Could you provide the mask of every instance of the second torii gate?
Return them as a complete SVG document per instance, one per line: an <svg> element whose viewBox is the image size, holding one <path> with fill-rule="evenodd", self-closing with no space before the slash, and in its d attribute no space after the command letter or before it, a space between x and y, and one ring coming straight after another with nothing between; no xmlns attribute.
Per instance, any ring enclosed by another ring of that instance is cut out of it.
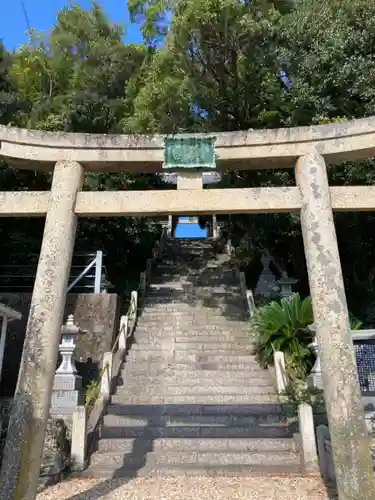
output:
<svg viewBox="0 0 375 500"><path fill-rule="evenodd" d="M160 136L122 136L73 134L40 132L0 127L0 154L8 163L17 167L54 172L50 192L0 192L0 216L47 216L26 333L20 372L11 417L0 482L2 500L34 500L39 473L41 454L49 409L68 279L76 232L77 216L118 216L228 214L237 213L294 212L300 213L317 337L320 348L325 393L340 500L375 500L375 490L369 446L350 330L346 299L332 210L375 210L375 186L329 187L326 164L375 156L375 117L345 123L289 129L232 132L217 134L214 147L212 137L202 134L193 137L182 135L171 138ZM163 164L174 161L180 179L177 190L106 192L82 192L85 171L119 172L163 172ZM201 170L188 168L188 164L207 169L208 162L219 171L265 168L294 168L296 186L272 188L222 189L203 190ZM170 150L164 147L169 141L172 146ZM196 158L203 160L199 165Z"/></svg>

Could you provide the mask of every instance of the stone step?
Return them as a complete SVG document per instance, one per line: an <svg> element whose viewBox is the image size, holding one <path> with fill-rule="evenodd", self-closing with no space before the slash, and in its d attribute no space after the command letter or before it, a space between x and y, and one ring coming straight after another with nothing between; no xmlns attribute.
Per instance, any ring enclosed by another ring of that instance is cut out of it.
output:
<svg viewBox="0 0 375 500"><path fill-rule="evenodd" d="M242 395L244 394L236 395L231 394L221 395L208 395L204 394L188 395L166 395L162 396L158 395L145 395L139 394L135 395L127 394L116 394L111 397L112 403L131 404L165 404L195 404L199 405L222 404L251 404L276 403L278 399L276 395L270 394Z"/></svg>
<svg viewBox="0 0 375 500"><path fill-rule="evenodd" d="M236 386L241 386L250 387L255 385L259 387L270 386L274 387L275 384L267 372L257 375L251 374L250 377L241 373L237 376L224 376L220 373L215 373L215 375L208 375L203 372L199 372L188 374L184 374L177 372L173 375L158 374L152 375L152 374L134 371L119 375L117 383L118 387L126 386L138 383L139 387L143 387L151 381L156 385L162 384L166 386L196 385L200 386L214 383L217 386L225 386L229 383Z"/></svg>
<svg viewBox="0 0 375 500"><path fill-rule="evenodd" d="M199 316L221 317L225 319L230 319L236 315L236 317L243 313L245 308L242 304L243 300L239 294L236 298L236 307L229 303L228 298L224 297L220 300L209 306L203 303L205 297L195 300L190 296L183 300L179 297L166 296L162 298L143 299L142 303L144 308L142 312L151 311L157 311L166 308L173 310L177 313L191 312ZM231 292L229 296L233 297L233 292ZM226 307L230 309L226 312Z"/></svg>
<svg viewBox="0 0 375 500"><path fill-rule="evenodd" d="M146 308L141 312L140 317L143 321L151 323L157 323L163 320L165 324L170 324L170 321L177 322L188 325L198 321L202 321L202 326L210 326L214 327L216 325L221 326L234 327L245 326L246 323L249 326L249 321L245 314L245 309L241 310L238 314L227 316L222 313L210 312L202 311L198 312L192 308L188 309L180 307L176 307L177 302L164 302L166 303L151 306Z"/></svg>
<svg viewBox="0 0 375 500"><path fill-rule="evenodd" d="M91 457L90 463L94 466L116 467L117 469L123 467L141 468L145 466L155 467L169 465L188 465L192 466L201 465L219 466L232 465L271 465L279 466L287 464L300 464L299 457L293 452L224 452L226 453L187 451L169 451L168 453L148 451L147 448L142 449L140 443L131 454L123 454L118 452L94 453Z"/></svg>
<svg viewBox="0 0 375 500"><path fill-rule="evenodd" d="M147 296L151 296L153 292L160 292L158 291L165 293L169 290L174 294L175 291L181 292L185 292L188 290L182 286L181 282L177 281L171 281L158 284L152 283L149 284L147 290Z"/></svg>
<svg viewBox="0 0 375 500"><path fill-rule="evenodd" d="M155 307L171 304L181 304L181 308L187 305L191 308L206 310L211 308L215 311L226 304L230 307L237 308L240 312L244 307L244 300L239 289L237 287L233 290L226 289L226 291L211 286L209 291L198 291L196 286L194 286L194 291L186 289L184 290L172 290L175 284L171 284L170 288L164 287L157 291L146 290L147 295L143 298L142 303L148 307ZM179 283L181 287L180 279Z"/></svg>
<svg viewBox="0 0 375 500"><path fill-rule="evenodd" d="M115 394L119 396L123 395L126 396L136 395L145 396L161 396L166 397L173 396L193 396L196 394L211 396L227 395L234 396L240 395L247 396L251 399L252 397L260 395L276 395L276 390L274 386L270 384L267 386L256 386L221 385L216 385L209 384L193 385L187 380L178 385L168 385L167 383L157 384L150 378L149 382L142 386L136 382L132 383L128 382L123 388L118 387Z"/></svg>
<svg viewBox="0 0 375 500"><path fill-rule="evenodd" d="M189 339L187 338L180 342L180 338L176 339L153 339L153 341L146 341L142 338L136 337L131 347L131 351L145 351L152 352L166 349L170 349L189 352L190 351L198 352L203 351L211 351L216 348L220 351L229 351L250 354L254 353L255 345L245 339L240 341L236 339L228 340L222 340L209 338L207 339Z"/></svg>
<svg viewBox="0 0 375 500"><path fill-rule="evenodd" d="M144 360L153 361L165 360L166 363L170 360L177 363L208 363L241 364L258 365L255 355L250 355L232 354L228 355L215 352L210 353L202 352L179 351L171 352L158 351L154 352L150 351L142 351L130 350L127 359L130 360L140 361Z"/></svg>
<svg viewBox="0 0 375 500"><path fill-rule="evenodd" d="M183 324L179 322L170 322L164 325L160 324L156 325L143 322L135 329L134 337L139 344L141 342L148 343L153 340L157 342L164 341L172 341L181 343L192 342L200 343L216 341L223 342L229 342L235 345L238 343L242 344L253 345L255 337L249 328L240 327L236 328L232 326L228 327L221 325L211 325L211 328L204 328L200 329L199 324Z"/></svg>
<svg viewBox="0 0 375 500"><path fill-rule="evenodd" d="M160 317L156 318L155 317L147 319L143 316L140 315L137 326L136 331L146 333L150 330L152 333L159 332L162 328L166 332L170 333L179 332L188 336L190 332L202 335L220 334L237 332L248 336L252 329L250 323L247 321L243 321L229 322L225 320L213 321L199 323L200 319L190 318L183 315L178 317L167 314L165 313L160 313Z"/></svg>
<svg viewBox="0 0 375 500"><path fill-rule="evenodd" d="M281 452L286 451L295 452L295 444L293 438L267 439L239 439L235 438L223 439L192 439L188 438L182 439L177 438L173 439L156 438L158 439L145 440L141 441L141 448L146 449L151 449L155 452L184 451L195 451L200 452L204 451L227 452L271 452L276 451ZM98 446L98 452L110 452L131 453L136 450L140 440L133 438L123 439L100 439Z"/></svg>
<svg viewBox="0 0 375 500"><path fill-rule="evenodd" d="M177 311L171 310L172 306L152 311L147 310L142 313L139 318L139 327L144 326L149 328L152 327L159 327L163 325L167 326L171 329L177 326L190 328L202 326L204 330L214 330L226 328L236 330L242 329L248 331L250 330L251 326L247 318L243 314L243 318L227 318L222 315L197 314L192 312L186 312L185 310Z"/></svg>
<svg viewBox="0 0 375 500"><path fill-rule="evenodd" d="M176 350L189 351L212 351L216 346L218 350L237 351L241 351L248 350L253 352L255 348L255 344L253 344L247 339L239 341L235 338L231 340L219 340L216 338L209 337L205 338L189 338L189 337L174 339L156 339L152 342L146 341L136 334L135 341L132 345L132 350L151 351L161 350L165 348L172 348Z"/></svg>
<svg viewBox="0 0 375 500"><path fill-rule="evenodd" d="M152 378L157 382L167 380L171 385L176 384L180 384L182 380L188 380L193 384L198 384L206 382L214 382L218 384L226 383L230 380L232 384L247 385L253 385L257 384L258 386L277 383L270 377L268 371L262 369L250 371L242 371L236 372L232 371L200 370L187 370L183 371L170 369L163 369L147 370L149 369L139 370L135 365L132 370L128 369L123 369L116 382L120 385L137 380L141 386Z"/></svg>
<svg viewBox="0 0 375 500"><path fill-rule="evenodd" d="M156 309L146 311L139 316L140 324L145 324L145 326L150 326L159 327L163 324L171 328L176 326L185 327L195 327L204 326L208 329L217 329L217 327L223 328L238 329L243 328L249 330L251 326L249 320L247 313L245 309L238 315L226 316L222 314L207 314L203 313L197 314L193 311L181 310L175 310L173 303L168 305L164 304Z"/></svg>
<svg viewBox="0 0 375 500"><path fill-rule="evenodd" d="M108 409L107 413L104 417L104 425L111 427L148 427L152 426L169 427L189 427L193 426L204 427L211 426L220 427L259 427L271 425L280 425L282 417L278 414L272 413L268 415L249 415L245 416L241 415L182 415L178 416L170 415L132 416L115 413L116 406L111 405Z"/></svg>
<svg viewBox="0 0 375 500"><path fill-rule="evenodd" d="M218 344L209 346L200 344L191 346L184 344L169 343L169 346L166 342L162 347L156 347L152 344L143 344L133 345L129 354L136 356L140 355L142 359L146 352L154 357L158 355L161 356L166 356L173 357L173 353L185 353L191 355L223 355L227 356L240 355L249 355L254 356L255 351L254 347L230 345L223 347L219 342Z"/></svg>
<svg viewBox="0 0 375 500"><path fill-rule="evenodd" d="M147 317L143 313L139 318L139 322L137 326L137 330L144 330L153 329L157 330L165 326L169 332L177 329L189 331L190 330L200 330L200 326L203 332L214 331L223 331L227 330L232 331L240 331L248 333L251 329L251 326L248 320L234 321L230 321L222 317L215 319L207 317L197 317L192 315L190 316L185 313L171 313L165 310L156 314L154 313Z"/></svg>
<svg viewBox="0 0 375 500"><path fill-rule="evenodd" d="M79 477L118 478L123 477L127 478L140 477L224 477L246 477L254 475L259 476L275 476L277 477L286 475L299 477L303 477L299 463L285 464L270 465L266 464L255 465L218 465L198 464L190 465L186 464L182 466L172 465L154 467L130 468L119 468L99 466L94 467L92 466L82 472L74 474Z"/></svg>
<svg viewBox="0 0 375 500"><path fill-rule="evenodd" d="M232 438L241 439L247 439L251 438L256 439L264 439L293 438L293 428L287 425L273 424L263 426L243 426L237 427L233 426L229 427L215 426L172 426L168 427L162 426L149 426L145 428L137 426L104 426L101 430L101 439L108 439L135 438L141 439L168 438L176 438L223 439L228 439Z"/></svg>
<svg viewBox="0 0 375 500"><path fill-rule="evenodd" d="M169 288L165 286L155 289L149 289L146 291L147 295L143 300L143 302L152 306L167 303L173 303L174 300L179 299L180 303L187 304L197 309L200 307L203 311L211 309L214 311L226 306L234 311L242 311L244 307L244 300L239 289L232 290L227 287L223 288L219 288L212 285L206 290L196 285L191 285L189 290L186 284L185 290L179 289L173 285ZM182 286L180 280L178 285Z"/></svg>
<svg viewBox="0 0 375 500"><path fill-rule="evenodd" d="M107 405L107 413L119 415L150 417L165 415L179 417L185 417L186 415L207 416L252 416L257 415L262 416L271 415L277 415L283 418L283 406L277 403L265 404L213 404L178 404L174 405L170 404L166 405L143 404L139 405L133 404L112 404Z"/></svg>
<svg viewBox="0 0 375 500"><path fill-rule="evenodd" d="M183 349L190 349L204 345L212 348L212 346L226 344L227 347L231 346L235 348L248 347L255 348L255 343L250 335L239 332L211 332L198 334L198 332L192 332L190 336L188 332L176 332L172 333L168 332L163 334L162 329L158 332L147 332L140 333L136 330L134 337L134 346L138 345L145 345L148 347L154 346L153 348L160 346L171 344L176 344L176 347ZM178 344L185 344L185 346L181 345Z"/></svg>
<svg viewBox="0 0 375 500"><path fill-rule="evenodd" d="M154 351L158 349L171 348L189 352L195 349L200 351L205 348L212 351L216 346L221 349L229 348L234 350L249 349L255 350L256 346L255 342L248 336L237 335L236 333L211 334L193 335L189 336L184 332L182 337L179 333L173 334L162 335L162 332L154 334L138 334L136 331L132 346L135 349L149 349Z"/></svg>
<svg viewBox="0 0 375 500"><path fill-rule="evenodd" d="M200 329L199 324L189 324L178 321L165 322L164 324L155 324L145 321L141 318L140 323L137 327L135 333L135 338L150 338L163 336L167 338L174 337L181 339L181 341L185 341L190 338L193 341L200 341L204 339L210 340L216 337L223 340L228 339L233 340L240 338L251 340L251 328L239 325L237 326L221 324L202 325Z"/></svg>
<svg viewBox="0 0 375 500"><path fill-rule="evenodd" d="M150 362L146 360L141 361L134 358L127 358L125 363L124 370L125 373L130 372L141 372L146 371L150 372L161 371L167 369L174 369L182 372L187 371L215 372L219 373L232 371L233 372L256 373L262 370L260 366L256 362L252 363L202 363L204 362L196 363L178 363L174 361L167 362L167 360L153 361Z"/></svg>

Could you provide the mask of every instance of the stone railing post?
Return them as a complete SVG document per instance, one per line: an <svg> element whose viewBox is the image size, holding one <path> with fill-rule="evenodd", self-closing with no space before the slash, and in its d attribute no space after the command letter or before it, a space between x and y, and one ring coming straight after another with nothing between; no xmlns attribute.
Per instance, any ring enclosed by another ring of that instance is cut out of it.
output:
<svg viewBox="0 0 375 500"><path fill-rule="evenodd" d="M280 351L276 351L274 354L274 364L275 370L276 380L277 394L282 395L286 389L288 381L287 378L284 353Z"/></svg>
<svg viewBox="0 0 375 500"><path fill-rule="evenodd" d="M120 332L119 336L118 345L119 350L125 350L126 348L127 339L128 327L128 321L129 319L127 315L125 315L120 317Z"/></svg>
<svg viewBox="0 0 375 500"><path fill-rule="evenodd" d="M26 332L19 376L11 413L8 433L4 453L0 478L2 493L2 500L13 500L17 494L17 500L30 500L35 498L38 484L45 433L49 412L62 323L69 275L75 239L77 218L74 212L77 192L81 190L84 176L84 168L76 161L58 161L55 166L44 230L43 238L34 286ZM28 474L19 474L21 469Z"/></svg>
<svg viewBox="0 0 375 500"><path fill-rule="evenodd" d="M168 216L167 231L167 235L170 239L173 235L173 220L172 215L170 215Z"/></svg>
<svg viewBox="0 0 375 500"><path fill-rule="evenodd" d="M100 391L101 395L106 396L110 396L112 387L112 376L113 356L113 352L105 352L103 356L102 367L104 371L101 381Z"/></svg>
<svg viewBox="0 0 375 500"><path fill-rule="evenodd" d="M347 305L333 216L327 173L324 159L315 150L299 158L295 167L296 181L301 195L301 222L317 338L320 351L326 405L332 443L332 447L336 471L337 487L340 500L353 499L375 499L375 488L369 444L350 329Z"/></svg>
<svg viewBox="0 0 375 500"><path fill-rule="evenodd" d="M87 436L87 410L86 406L82 405L83 406L78 406L73 414L72 423L71 450L71 469L75 471L80 471L86 469L86 458Z"/></svg>
<svg viewBox="0 0 375 500"><path fill-rule="evenodd" d="M217 221L217 217L214 213L212 216L212 237L213 239L217 239L219 234Z"/></svg>
<svg viewBox="0 0 375 500"><path fill-rule="evenodd" d="M303 465L305 473L318 473L318 459L316 445L314 424L313 411L312 407L308 404L304 403L299 405L298 410L299 425L302 458Z"/></svg>

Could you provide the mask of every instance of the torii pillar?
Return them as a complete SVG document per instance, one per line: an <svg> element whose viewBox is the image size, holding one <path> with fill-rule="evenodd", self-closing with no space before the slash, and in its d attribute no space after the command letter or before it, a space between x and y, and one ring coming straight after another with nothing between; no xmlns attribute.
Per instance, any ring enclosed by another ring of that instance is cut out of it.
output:
<svg viewBox="0 0 375 500"><path fill-rule="evenodd" d="M296 179L301 195L301 222L314 316L314 321L321 359L324 391L335 466L338 494L340 500L375 500L375 484L363 406L352 339L343 278L333 217L328 179L324 158L314 151L298 159L295 170Z"/></svg>
<svg viewBox="0 0 375 500"><path fill-rule="evenodd" d="M79 163L72 161L59 161L55 166L48 210L46 217L43 239L30 308L18 381L12 408L0 478L0 500L35 500L41 464L45 432L50 410L51 398L65 304L67 287L76 234L77 217L74 212L77 192L82 188L84 173L83 167Z"/></svg>

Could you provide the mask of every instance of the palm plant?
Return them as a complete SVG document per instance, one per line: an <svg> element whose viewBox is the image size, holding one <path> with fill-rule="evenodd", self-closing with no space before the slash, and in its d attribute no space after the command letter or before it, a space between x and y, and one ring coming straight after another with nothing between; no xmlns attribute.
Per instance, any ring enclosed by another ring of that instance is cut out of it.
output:
<svg viewBox="0 0 375 500"><path fill-rule="evenodd" d="M275 351L282 351L288 357L298 358L304 366L310 367L314 361L312 353L308 346L312 341L312 331L307 327L313 323L313 312L310 296L302 300L297 292L288 298L284 298L279 301L273 301L258 309L258 310L252 322L252 330L255 336L255 344L258 357L262 365L273 365L273 355Z"/></svg>

